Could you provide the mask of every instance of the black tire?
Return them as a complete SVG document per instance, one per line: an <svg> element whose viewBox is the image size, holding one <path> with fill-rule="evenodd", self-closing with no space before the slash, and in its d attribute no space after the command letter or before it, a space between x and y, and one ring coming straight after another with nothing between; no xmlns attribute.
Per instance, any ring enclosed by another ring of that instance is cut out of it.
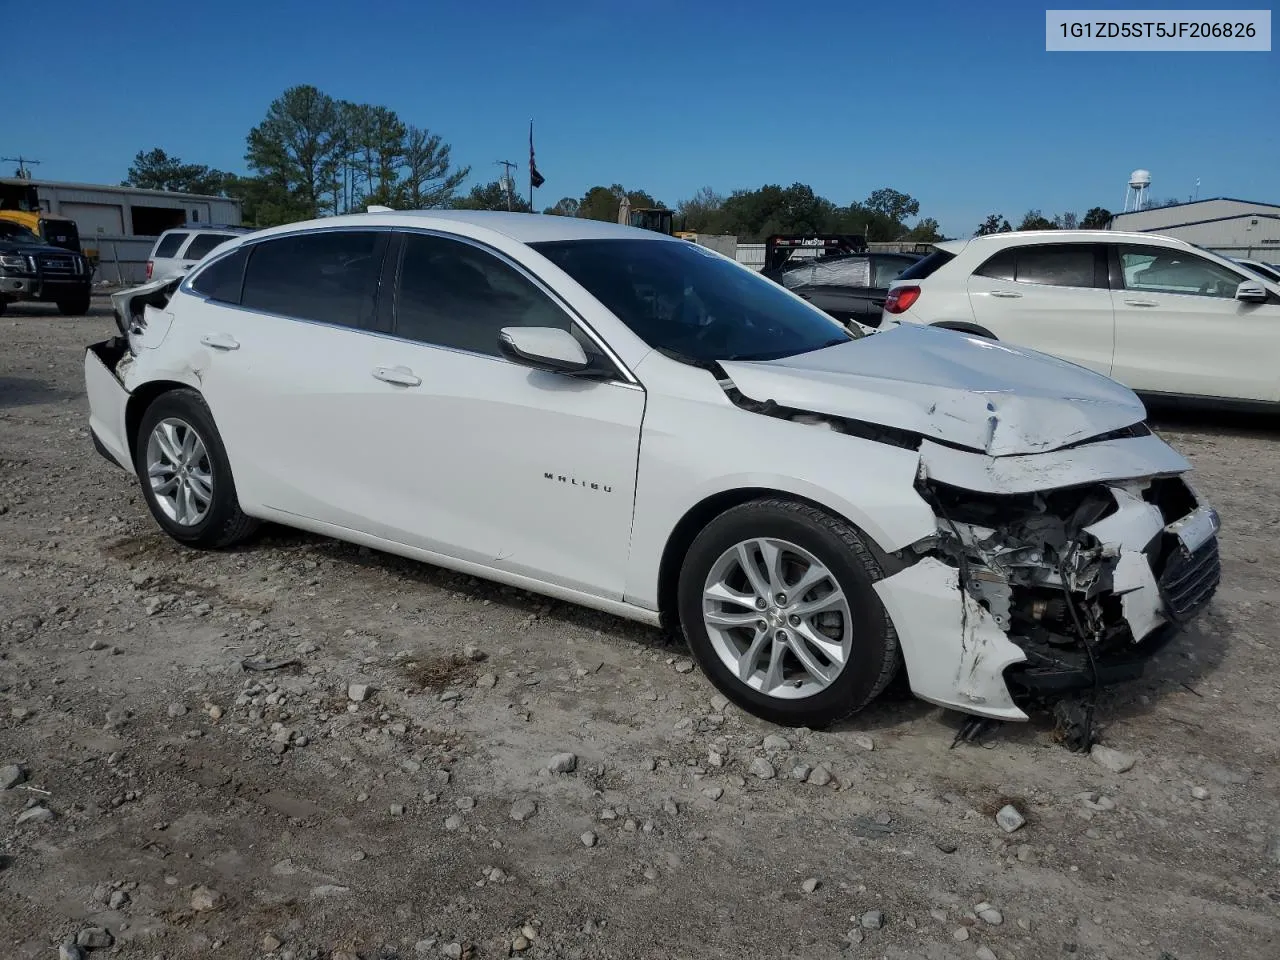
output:
<svg viewBox="0 0 1280 960"><path fill-rule="evenodd" d="M3 315L7 309L9 305L9 301L4 300L0 300L0 315Z"/></svg>
<svg viewBox="0 0 1280 960"><path fill-rule="evenodd" d="M163 393L154 400L142 415L135 441L135 467L145 499L158 525L175 540L192 547L211 549L228 547L247 539L258 527L259 521L244 514L240 508L228 459L219 433L206 403L197 391L184 388ZM213 481L212 497L208 511L198 523L184 526L168 516L160 506L147 475L147 454L148 442L156 425L166 418L177 418L190 426L204 444Z"/></svg>
<svg viewBox="0 0 1280 960"><path fill-rule="evenodd" d="M780 498L759 499L730 509L708 524L692 543L682 565L678 588L679 620L693 656L709 679L728 698L745 710L770 722L792 726L826 727L863 709L892 681L902 662L895 629L873 586L885 573L854 527L811 505ZM752 689L729 670L712 645L702 614L704 584L718 558L737 543L760 537L782 538L809 552L832 573L850 602L853 633L851 654L842 672L825 689L805 698L781 699Z"/></svg>
<svg viewBox="0 0 1280 960"><path fill-rule="evenodd" d="M91 295L88 291L82 294L56 301L57 308L62 315L69 316L82 316L88 314L91 306Z"/></svg>

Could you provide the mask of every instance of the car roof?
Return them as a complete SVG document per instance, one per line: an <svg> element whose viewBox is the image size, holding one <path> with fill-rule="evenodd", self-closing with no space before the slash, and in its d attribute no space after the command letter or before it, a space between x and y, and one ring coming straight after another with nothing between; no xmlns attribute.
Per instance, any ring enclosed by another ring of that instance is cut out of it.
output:
<svg viewBox="0 0 1280 960"><path fill-rule="evenodd" d="M458 227L473 228L462 232L490 231L524 244L568 240L605 239L651 239L660 241L687 242L655 232L609 222L570 217L497 211L453 210L452 209L376 212L343 215L290 224L255 232L253 236L254 241L275 234L323 228L373 226L451 230Z"/></svg>
<svg viewBox="0 0 1280 960"><path fill-rule="evenodd" d="M1009 231L981 235L968 238L938 242L933 246L954 254L958 253L971 243L986 246L1011 246L1026 242L1040 241L1063 242L1098 242L1136 241L1172 246L1187 249L1194 249L1194 245L1182 239L1156 233L1111 230L1105 229L1051 229L1047 230Z"/></svg>

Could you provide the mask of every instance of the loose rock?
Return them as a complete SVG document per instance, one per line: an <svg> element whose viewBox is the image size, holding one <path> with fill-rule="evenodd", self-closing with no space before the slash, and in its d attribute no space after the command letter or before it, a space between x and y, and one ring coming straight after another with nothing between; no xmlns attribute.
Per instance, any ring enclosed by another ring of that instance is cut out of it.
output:
<svg viewBox="0 0 1280 960"><path fill-rule="evenodd" d="M688 674L694 669L694 665L692 661L687 659L681 659L676 662L675 667L676 672L683 674Z"/></svg>
<svg viewBox="0 0 1280 960"><path fill-rule="evenodd" d="M873 751L875 747L874 741L870 736L863 734L855 734L852 739L855 744L864 750Z"/></svg>
<svg viewBox="0 0 1280 960"><path fill-rule="evenodd" d="M1018 809L1011 804L1005 806L997 813L995 818L997 823L1004 832L1012 833L1023 827L1026 823L1026 819Z"/></svg>
<svg viewBox="0 0 1280 960"><path fill-rule="evenodd" d="M348 697L352 702L359 703L367 701L373 693L375 689L372 685L364 683L349 683L347 690Z"/></svg>
<svg viewBox="0 0 1280 960"><path fill-rule="evenodd" d="M1093 760L1106 769L1116 773L1123 773L1132 769L1136 762L1136 758L1118 750L1100 744L1096 744L1091 748L1090 755Z"/></svg>
<svg viewBox="0 0 1280 960"><path fill-rule="evenodd" d="M594 847L598 840L597 834L592 831L586 831L579 837L584 846L589 847Z"/></svg>
<svg viewBox="0 0 1280 960"><path fill-rule="evenodd" d="M565 774L573 772L576 768L578 760L575 754L567 752L555 754L549 762L547 766L548 770L554 773Z"/></svg>
<svg viewBox="0 0 1280 960"><path fill-rule="evenodd" d="M763 749L770 752L791 750L791 743L783 737L775 734L765 737L763 741Z"/></svg>
<svg viewBox="0 0 1280 960"><path fill-rule="evenodd" d="M978 947L975 953L976 960L998 960L997 955L988 947L984 945Z"/></svg>
<svg viewBox="0 0 1280 960"><path fill-rule="evenodd" d="M1004 919L1002 913L996 908L990 904L985 902L977 905L974 909L976 914L986 923L995 926L1002 924Z"/></svg>
<svg viewBox="0 0 1280 960"><path fill-rule="evenodd" d="M79 931L76 938L76 945L82 948L91 949L101 949L109 947L113 944L114 939L110 932L104 928L98 927L88 927Z"/></svg>
<svg viewBox="0 0 1280 960"><path fill-rule="evenodd" d="M483 661L487 658L487 654L483 651L474 643L466 643L463 648L463 654L469 660L475 662Z"/></svg>
<svg viewBox="0 0 1280 960"><path fill-rule="evenodd" d="M445 829L449 831L455 831L461 828L463 824L463 818L457 813L446 818L444 822Z"/></svg>
<svg viewBox="0 0 1280 960"><path fill-rule="evenodd" d="M198 912L207 912L215 909L221 904L222 898L220 893L201 884L192 891L190 901L192 909Z"/></svg>
<svg viewBox="0 0 1280 960"><path fill-rule="evenodd" d="M1208 790L1202 786L1196 786L1191 789L1191 795L1194 799L1203 801L1208 799L1210 795Z"/></svg>
<svg viewBox="0 0 1280 960"><path fill-rule="evenodd" d="M820 879L813 877L803 880L802 889L806 894L813 894L821 885Z"/></svg>
<svg viewBox="0 0 1280 960"><path fill-rule="evenodd" d="M188 709L183 703L171 703L167 709L167 713L170 718L179 718L187 715Z"/></svg>
<svg viewBox="0 0 1280 960"><path fill-rule="evenodd" d="M804 781L809 776L812 768L804 764L798 764L791 769L789 775L790 779L798 781Z"/></svg>
<svg viewBox="0 0 1280 960"><path fill-rule="evenodd" d="M751 763L749 767L749 772L759 779L766 780L776 777L776 771L773 765L766 759L762 757L756 757Z"/></svg>
<svg viewBox="0 0 1280 960"><path fill-rule="evenodd" d="M19 814L16 820L17 825L32 825L46 823L55 819L55 815L53 811L46 807L42 806L35 806L25 810Z"/></svg>
<svg viewBox="0 0 1280 960"><path fill-rule="evenodd" d="M968 928L964 927L958 927L952 934L953 939L959 942L963 942L968 940L970 936Z"/></svg>
<svg viewBox="0 0 1280 960"><path fill-rule="evenodd" d="M84 955L78 947L73 941L66 941L58 947L58 960L84 960Z"/></svg>
<svg viewBox="0 0 1280 960"><path fill-rule="evenodd" d="M860 923L863 928L870 929L878 929L882 928L884 924L883 911L873 910L863 914L860 919Z"/></svg>
<svg viewBox="0 0 1280 960"><path fill-rule="evenodd" d="M703 789L703 794L710 799L714 801L718 801L723 796L724 792L723 788L716 786Z"/></svg>
<svg viewBox="0 0 1280 960"><path fill-rule="evenodd" d="M524 822L535 816L538 808L536 802L530 799L521 799L514 802L511 807L509 813L511 819L518 822Z"/></svg>
<svg viewBox="0 0 1280 960"><path fill-rule="evenodd" d="M827 786L832 780L832 775L829 769L824 765L820 764L812 770L807 779L807 782L816 786Z"/></svg>
<svg viewBox="0 0 1280 960"><path fill-rule="evenodd" d="M27 778L27 774L24 768L17 764L10 764L0 768L0 790L5 790L10 789L24 782Z"/></svg>

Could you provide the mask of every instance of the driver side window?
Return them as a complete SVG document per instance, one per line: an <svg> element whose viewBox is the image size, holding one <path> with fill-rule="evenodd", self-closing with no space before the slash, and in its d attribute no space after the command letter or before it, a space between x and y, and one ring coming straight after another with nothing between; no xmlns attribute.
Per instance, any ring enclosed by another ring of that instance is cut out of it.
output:
<svg viewBox="0 0 1280 960"><path fill-rule="evenodd" d="M1216 297L1227 299L1234 298L1238 284L1245 279L1225 267L1188 252L1174 248L1129 246L1123 246L1118 250L1125 289L1140 292Z"/></svg>
<svg viewBox="0 0 1280 960"><path fill-rule="evenodd" d="M505 327L555 327L572 333L592 360L613 369L593 341L576 326L571 316L523 274L494 255L471 244L428 234L405 234L395 302L394 334L409 340L500 358L499 333Z"/></svg>

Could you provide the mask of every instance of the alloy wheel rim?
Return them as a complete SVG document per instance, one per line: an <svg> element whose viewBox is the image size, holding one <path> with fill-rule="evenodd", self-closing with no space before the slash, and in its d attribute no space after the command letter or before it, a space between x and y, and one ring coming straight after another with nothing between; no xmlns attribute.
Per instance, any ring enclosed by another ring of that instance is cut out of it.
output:
<svg viewBox="0 0 1280 960"><path fill-rule="evenodd" d="M208 515L213 499L213 476L207 448L202 438L190 424L180 418L170 417L157 423L149 435L146 453L147 476L155 501L167 518L182 526L196 526Z"/></svg>
<svg viewBox="0 0 1280 960"><path fill-rule="evenodd" d="M779 538L757 538L737 543L724 552L712 566L704 583L702 610L707 633L716 654L737 680L757 692L780 699L799 699L812 696L828 688L842 674L851 654L853 633L850 603L834 574L812 554L797 545Z"/></svg>

